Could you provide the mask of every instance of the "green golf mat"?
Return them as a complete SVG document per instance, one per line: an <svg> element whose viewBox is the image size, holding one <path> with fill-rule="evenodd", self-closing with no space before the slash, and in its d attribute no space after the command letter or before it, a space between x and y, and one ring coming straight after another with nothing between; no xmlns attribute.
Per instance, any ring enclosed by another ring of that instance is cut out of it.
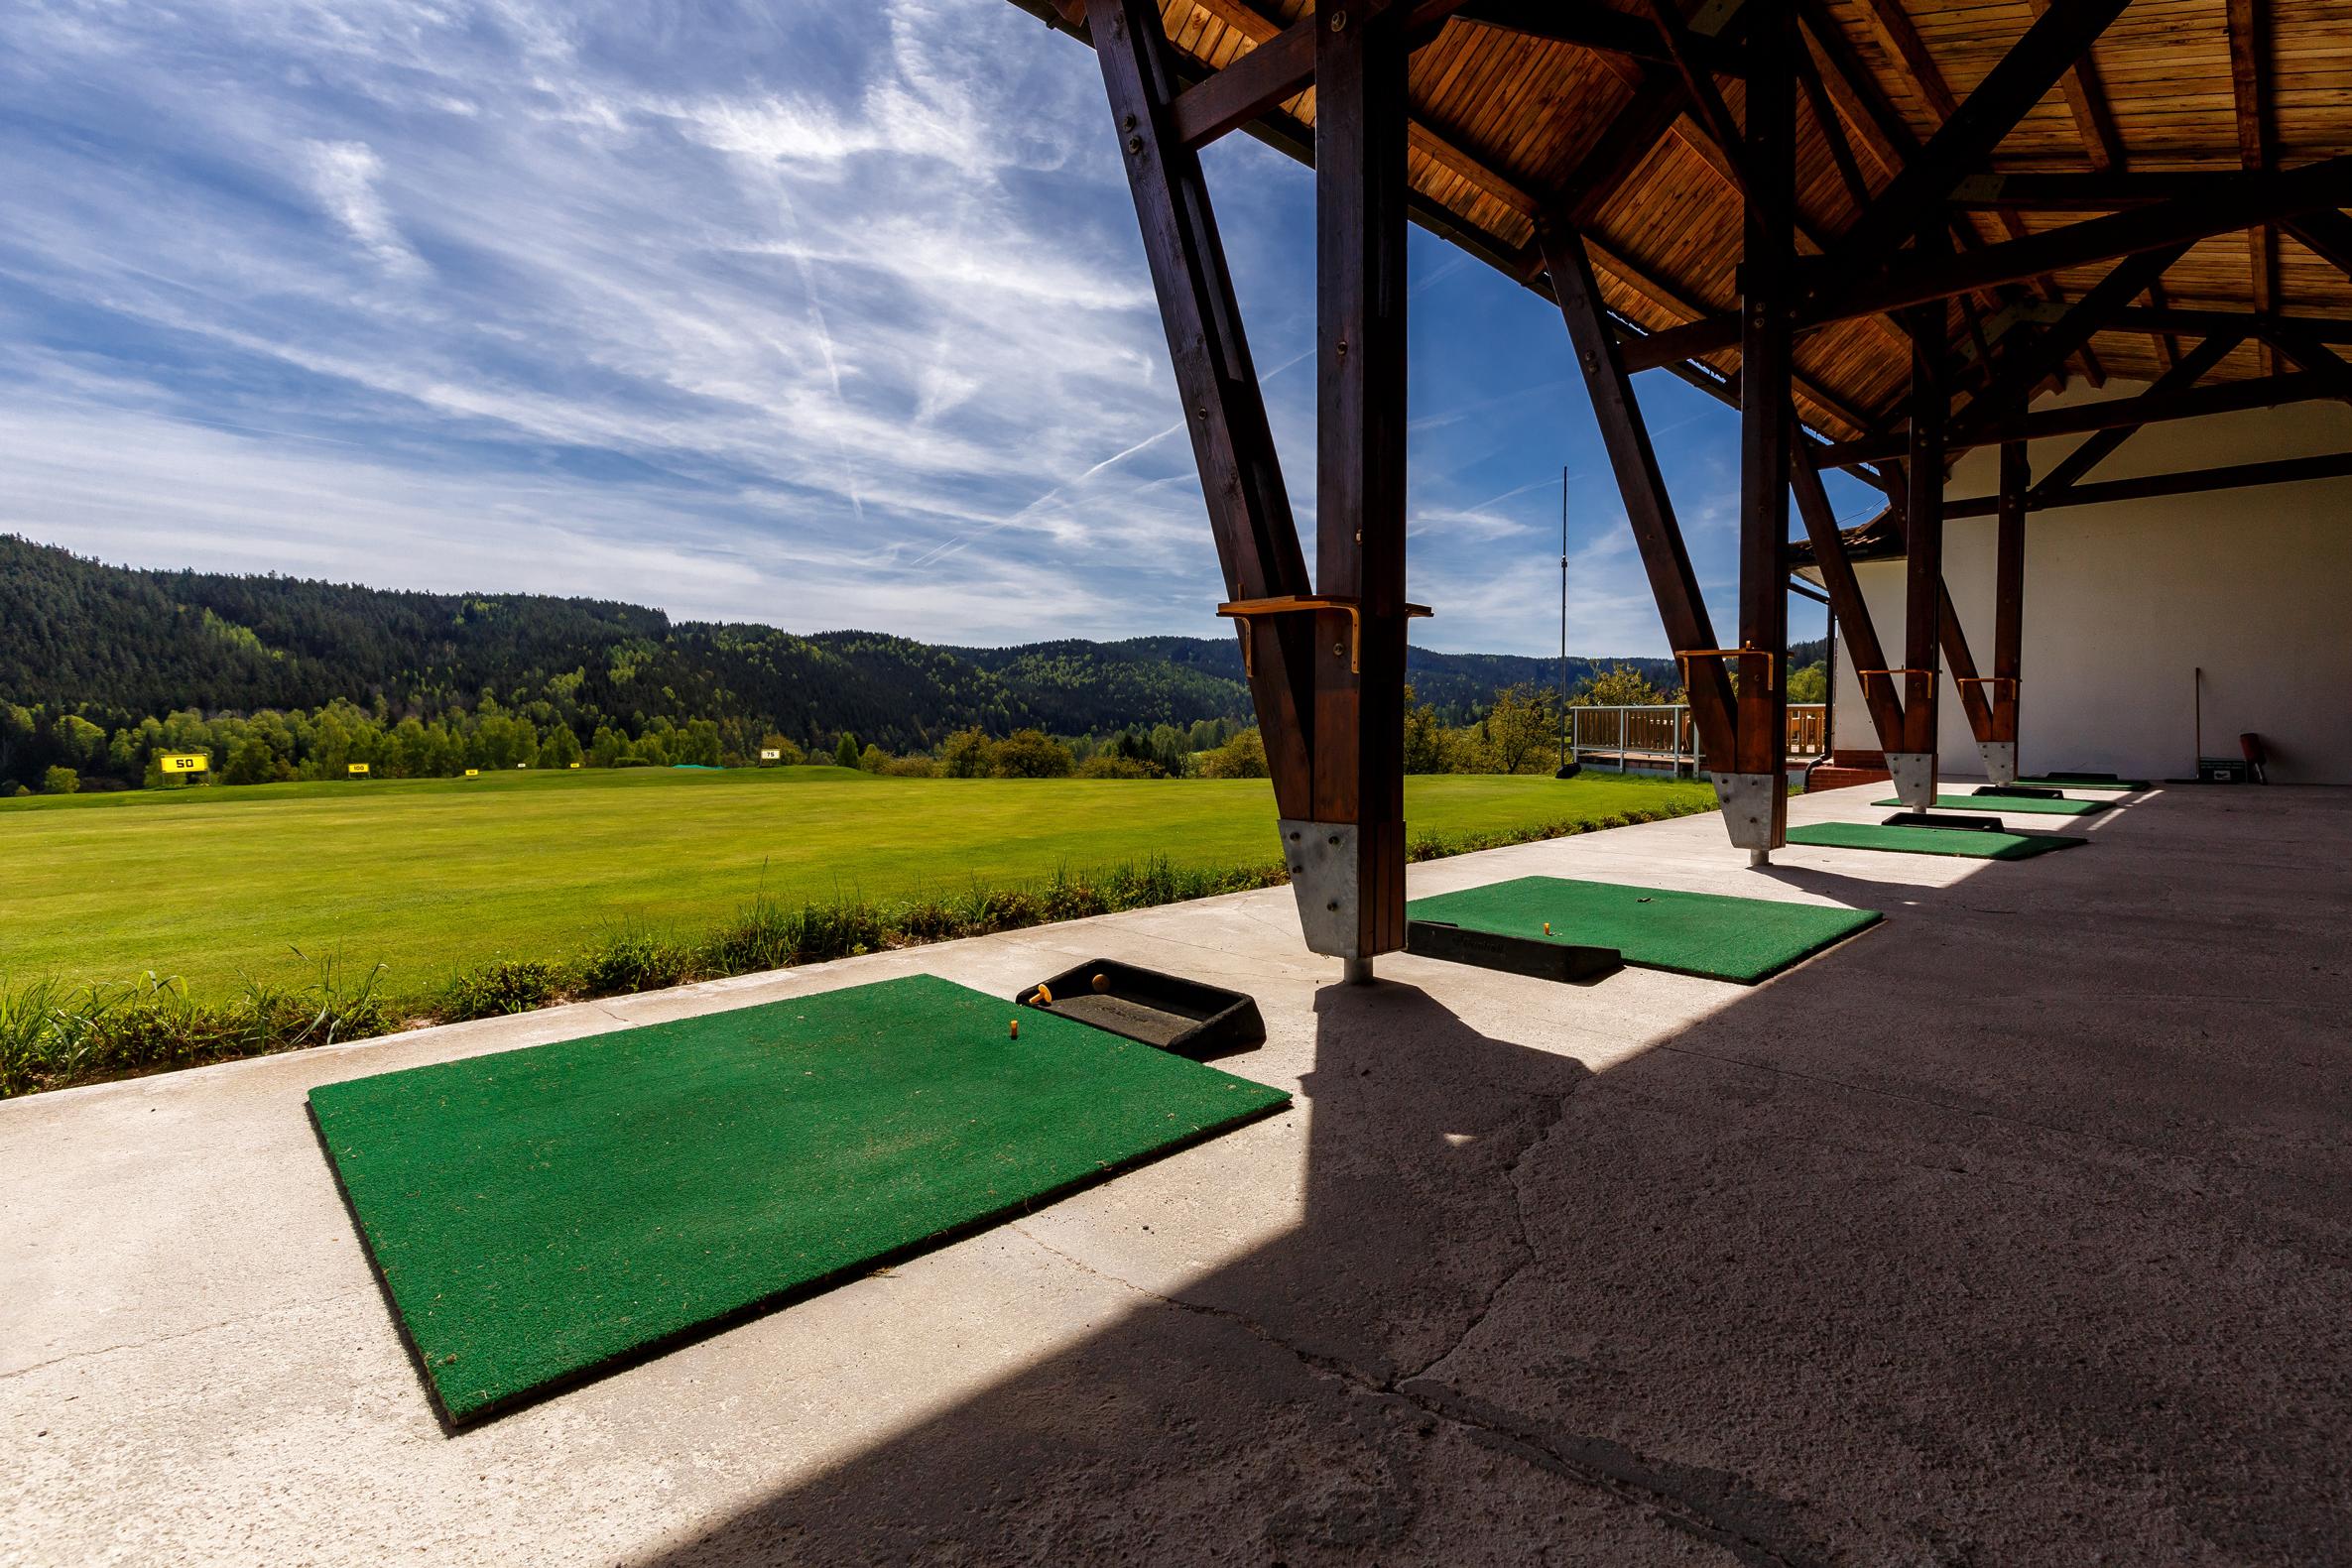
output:
<svg viewBox="0 0 2352 1568"><path fill-rule="evenodd" d="M310 1111L369 1252L436 1404L453 1427L543 1394L588 1374L1023 1211L1082 1184L1285 1107L1287 1094L1041 1011L1023 1009L932 977L921 976L324 1086L309 1094Z"/></svg>
<svg viewBox="0 0 2352 1568"><path fill-rule="evenodd" d="M1825 823L1790 828L1786 839L1793 844L2002 860L2016 860L2087 843L2088 839L2051 834L2025 835L1998 831L1875 824Z"/></svg>
<svg viewBox="0 0 2352 1568"><path fill-rule="evenodd" d="M2083 801L2036 796L1950 795L1938 794L1933 801L1933 809L1978 811L2000 814L2037 814L2070 816L2087 815L2110 809L2110 803L2103 801ZM1884 799L1872 802L1879 807L1906 808L1901 799Z"/></svg>
<svg viewBox="0 0 2352 1568"><path fill-rule="evenodd" d="M2033 787L2133 792L2145 790L2151 787L2148 781L2070 779L2062 777L2022 778L2014 782L2019 785Z"/></svg>
<svg viewBox="0 0 2352 1568"><path fill-rule="evenodd" d="M1745 983L1757 982L1882 919L1877 911L1530 876L1409 903L1408 919L1437 921L1513 937L1619 949L1627 964Z"/></svg>

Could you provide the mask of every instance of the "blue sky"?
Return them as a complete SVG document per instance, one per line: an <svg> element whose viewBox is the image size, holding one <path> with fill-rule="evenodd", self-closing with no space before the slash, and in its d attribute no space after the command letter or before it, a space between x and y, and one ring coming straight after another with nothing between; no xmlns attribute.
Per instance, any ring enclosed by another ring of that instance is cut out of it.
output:
<svg viewBox="0 0 2352 1568"><path fill-rule="evenodd" d="M282 572L390 586L579 593L808 631L854 626L954 643L1212 631L1220 583L1093 57L1001 0L887 0L573 5L524 0L148 0L140 5L16 3L0 43L0 174L11 196L0 251L0 529L130 564ZM1555 311L1419 230L1413 235L1412 594L1438 607L1416 641L1450 650L1545 653L1557 639L1559 468L1570 468L1572 646L1622 656L1666 651ZM1310 185L1305 170L1237 136L1209 150L1209 173L1301 526L1313 519ZM1638 383L1719 626L1731 627L1737 418L1656 372ZM1850 486L1832 493L1856 517L1868 501Z"/></svg>

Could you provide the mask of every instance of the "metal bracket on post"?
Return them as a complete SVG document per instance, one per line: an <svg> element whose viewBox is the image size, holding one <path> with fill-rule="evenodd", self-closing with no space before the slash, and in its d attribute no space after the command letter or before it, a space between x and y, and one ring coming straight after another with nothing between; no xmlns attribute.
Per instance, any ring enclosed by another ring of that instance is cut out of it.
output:
<svg viewBox="0 0 2352 1568"><path fill-rule="evenodd" d="M1311 952L1350 960L1352 980L1354 964L1366 960L1359 950L1358 824L1283 818L1279 824L1285 858L1300 912L1305 943Z"/></svg>
<svg viewBox="0 0 2352 1568"><path fill-rule="evenodd" d="M1978 749L1986 767L1988 782L1995 785L2006 785L2014 784L2018 777L2017 742L1978 742Z"/></svg>
<svg viewBox="0 0 2352 1568"><path fill-rule="evenodd" d="M1897 795L1904 805L1918 811L1929 810L1934 803L1935 754L1888 752L1885 757Z"/></svg>
<svg viewBox="0 0 2352 1568"><path fill-rule="evenodd" d="M1773 841L1778 802L1776 796L1786 793L1786 778L1770 774L1710 773L1732 845L1767 855L1775 845Z"/></svg>

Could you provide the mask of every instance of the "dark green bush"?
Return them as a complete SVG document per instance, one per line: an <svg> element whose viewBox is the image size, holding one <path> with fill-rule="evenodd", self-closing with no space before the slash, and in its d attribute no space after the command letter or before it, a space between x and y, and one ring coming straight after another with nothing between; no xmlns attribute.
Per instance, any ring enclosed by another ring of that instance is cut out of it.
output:
<svg viewBox="0 0 2352 1568"><path fill-rule="evenodd" d="M433 1011L444 1022L456 1022L532 1011L557 999L565 988L566 975L557 963L531 959L502 959L458 973L443 987Z"/></svg>

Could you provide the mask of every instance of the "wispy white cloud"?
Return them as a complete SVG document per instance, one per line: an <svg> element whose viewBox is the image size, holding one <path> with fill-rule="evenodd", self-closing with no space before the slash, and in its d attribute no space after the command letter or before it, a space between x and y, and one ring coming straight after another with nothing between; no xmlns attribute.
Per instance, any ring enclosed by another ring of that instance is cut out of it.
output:
<svg viewBox="0 0 2352 1568"><path fill-rule="evenodd" d="M670 7L531 0L183 0L156 6L23 0L0 39L0 177L13 194L0 263L0 432L13 452L7 526L112 556L456 585L598 593L807 628L853 623L959 640L1208 629L1221 582L1093 60L1002 0L836 0ZM1525 477L1576 442L1554 312L1451 251L1417 238L1416 321L1479 301L1448 329L1422 333L1414 436L1416 574L1478 597L1477 631L1448 646L1541 646L1547 617L1504 585L1555 554L1552 490ZM1312 375L1289 373L1312 340L1304 173L1239 137L1210 150L1210 170L1300 528L1314 528Z"/></svg>

